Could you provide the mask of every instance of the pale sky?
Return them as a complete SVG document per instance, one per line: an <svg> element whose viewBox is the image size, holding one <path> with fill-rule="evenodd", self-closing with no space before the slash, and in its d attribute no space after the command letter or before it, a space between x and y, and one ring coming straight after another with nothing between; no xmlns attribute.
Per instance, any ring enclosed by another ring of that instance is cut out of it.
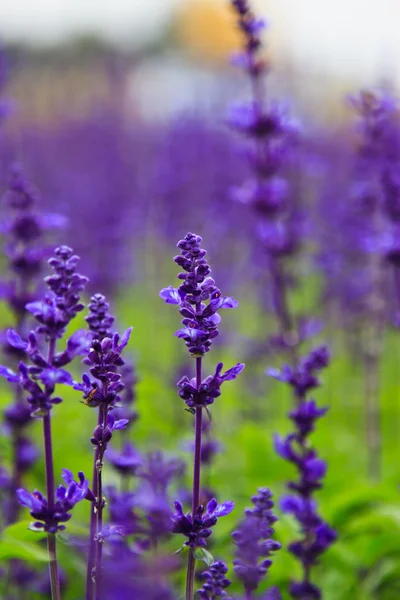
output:
<svg viewBox="0 0 400 600"><path fill-rule="evenodd" d="M400 58L400 0L256 0L257 11L271 21L271 35L275 32L271 42L289 47L298 58L316 63L321 67L345 72L364 71L370 74L399 72ZM6 39L19 39L52 41L83 31L98 31L115 40L140 42L153 36L167 23L173 9L183 2L187 3L192 0L0 0L0 36ZM215 0L216 4L229 0Z"/></svg>

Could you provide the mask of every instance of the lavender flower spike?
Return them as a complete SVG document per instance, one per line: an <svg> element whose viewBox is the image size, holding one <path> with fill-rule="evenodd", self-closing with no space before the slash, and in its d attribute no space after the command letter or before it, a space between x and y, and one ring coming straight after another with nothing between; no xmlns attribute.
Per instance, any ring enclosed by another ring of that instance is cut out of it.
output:
<svg viewBox="0 0 400 600"><path fill-rule="evenodd" d="M44 243L44 237L47 229L63 225L61 216L42 214L34 207L39 193L26 178L18 165L13 165L7 190L1 198L2 212L0 223L0 232L6 235L4 251L7 258L7 276L5 280L0 281L0 294L6 301L13 314L17 337L27 335L27 318L29 314L25 306L37 297L42 269L45 263L46 249ZM18 519L19 506L15 501L16 490L21 487L23 473L29 469L38 457L38 451L26 435L27 426L32 422L29 407L26 403L21 386L17 383L14 387L14 402L3 411L6 428L12 442L13 456L13 469L9 489L9 508L4 513L7 522L11 523ZM17 347L1 332L0 337L3 354L16 366L20 360L25 358L25 344Z"/></svg>
<svg viewBox="0 0 400 600"><path fill-rule="evenodd" d="M89 488L89 482L81 471L78 475L79 477L79 482L75 481L71 472L64 468L63 478L68 487L60 485L56 492L56 502L51 506L43 495L36 490L31 494L24 489L17 490L18 501L21 505L30 509L30 514L36 520L31 525L31 529L35 531L45 531L52 534L65 530L65 524L71 517L70 512L76 504L84 499L93 500L93 495Z"/></svg>
<svg viewBox="0 0 400 600"><path fill-rule="evenodd" d="M72 385L73 381L71 375L65 370L60 368L57 359L63 355L63 367L72 360L75 355L81 352L82 344L76 344L76 334L71 344L72 336L67 342L67 348L73 349L70 354L66 351L56 355L57 340L64 335L66 327L83 307L80 301L80 294L88 279L75 272L79 259L67 245L56 248L54 257L48 261L53 268L54 274L44 279L50 289L42 301L29 302L25 308L33 314L38 322L36 329L29 334L28 341L24 341L16 332L9 329L7 339L11 346L26 353L30 360L30 365L20 362L18 375L6 368L0 368L0 375L11 381L18 382L28 394L27 400L31 408L31 416L43 418L43 428L46 480L46 498L39 492L30 495L23 490L19 491L20 502L29 507L40 525L47 533L51 590L52 598L56 600L60 599L60 588L57 562L55 533L59 527L56 515L61 515L60 520L69 520L68 512L80 498L79 484L69 481L68 488L60 487L55 493L52 446L51 408L63 400L55 393L56 386L60 384ZM47 355L43 354L41 349L47 344ZM43 337L44 344L38 344ZM85 478L81 482L82 488Z"/></svg>
<svg viewBox="0 0 400 600"><path fill-rule="evenodd" d="M220 561L213 563L209 569L209 570L202 573L202 578L206 580L201 589L197 591L198 597L202 600L216 600L219 598L225 598L226 600L230 600L225 590L230 586L231 582L226 576L228 569L224 562Z"/></svg>
<svg viewBox="0 0 400 600"><path fill-rule="evenodd" d="M308 391L320 385L315 373L328 366L329 356L326 347L319 347L301 361L296 370L287 368L280 373L273 373L274 377L289 384L292 388L298 401L296 408L288 414L296 429L284 438L275 435L275 450L281 457L290 462L296 467L299 476L297 480L289 482L287 486L291 493L281 498L280 506L283 511L293 515L298 522L302 533L302 539L289 544L289 551L300 560L303 568L303 581L292 581L289 591L292 597L298 600L318 600L322 597L321 591L311 580L311 570L317 563L319 558L334 542L337 536L335 530L322 520L317 511L317 505L313 497L314 492L322 487L327 467L325 461L319 458L316 451L310 445L308 438L314 429L316 420L325 415L327 408L319 408L314 400L305 398Z"/></svg>
<svg viewBox="0 0 400 600"><path fill-rule="evenodd" d="M185 543L190 547L186 580L186 600L193 600L194 591L195 557L194 549L212 532L205 525L203 537L198 535L204 509L200 504L201 483L200 478L202 450L202 431L203 407L209 413L209 406L220 393L220 387L224 381L235 379L245 365L239 364L222 374L222 362L217 365L214 375L203 380L202 371L202 361L204 356L211 348L213 339L219 335L218 327L221 320L218 311L223 308L235 308L239 305L234 298L222 295L211 276L211 269L206 260L206 251L200 247L202 237L189 232L178 244L181 253L173 259L183 270L178 277L182 282L177 290L171 286L161 290L160 297L168 304L178 305L183 327L176 332L176 336L184 340L191 356L196 359L196 369L194 378L183 377L178 383L179 394L185 401L189 412L195 415L195 432L192 503L192 512L184 516L181 504L175 503L176 511L174 532L186 534L190 541Z"/></svg>
<svg viewBox="0 0 400 600"><path fill-rule="evenodd" d="M270 555L281 548L281 544L271 538L274 532L273 525L278 519L272 512L273 505L272 494L267 488L260 488L257 495L252 497L254 508L246 510L244 519L232 535L233 540L236 546L234 565L234 571L243 584L246 592L246 600L252 599L252 592L258 588L261 581L266 575L272 563Z"/></svg>
<svg viewBox="0 0 400 600"><path fill-rule="evenodd" d="M91 511L89 549L87 568L86 591L86 599L98 598L101 590L102 558L102 548L105 537L100 534L103 530L103 510L105 506L105 500L103 496L103 459L114 430L123 429L128 423L128 419L116 419L111 411L121 399L120 394L124 388L119 370L125 363L121 355L129 341L132 327L128 328L121 336L117 333L112 333L110 329L115 319L108 312L109 306L104 296L97 294L91 298L89 306L90 313L86 318L92 339L89 351L84 363L90 367L90 375L85 373L82 378L82 382L74 382L74 389L81 391L83 395L83 401L87 406L98 408L97 424L94 430L91 442L94 447L93 488L93 499Z"/></svg>

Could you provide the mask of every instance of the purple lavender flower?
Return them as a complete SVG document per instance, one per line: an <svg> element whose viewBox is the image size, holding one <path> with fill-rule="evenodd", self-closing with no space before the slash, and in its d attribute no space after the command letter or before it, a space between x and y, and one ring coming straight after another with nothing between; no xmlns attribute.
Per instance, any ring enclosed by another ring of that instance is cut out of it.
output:
<svg viewBox="0 0 400 600"><path fill-rule="evenodd" d="M296 367L284 366L281 371L274 369L268 369L266 374L278 380L289 384L292 388L296 396L300 399L304 398L309 391L319 386L320 383L315 373L328 365L329 357L328 349L324 346L320 346L314 350L302 361Z"/></svg>
<svg viewBox="0 0 400 600"><path fill-rule="evenodd" d="M0 285L1 294L7 302L13 313L17 339L27 333L27 322L29 314L25 306L36 298L40 275L47 252L44 242L44 237L47 230L63 225L63 220L59 215L40 214L35 207L39 192L27 181L19 166L13 165L8 188L1 198L4 208L2 220L0 224L0 232L6 235L5 253L7 258L8 277ZM13 456L13 473L9 495L14 499L16 490L21 486L23 473L30 468L38 457L38 452L29 441L24 430L31 423L30 410L25 401L23 390L18 379L14 383L15 397L13 403L5 409L4 416L7 432L12 440ZM26 356L24 344L14 346L8 335L1 334L1 344L4 355L15 364ZM18 518L18 504L12 501L5 518L11 523Z"/></svg>
<svg viewBox="0 0 400 600"><path fill-rule="evenodd" d="M22 333L21 327L26 317L26 304L35 299L37 285L47 251L43 242L46 231L58 227L63 226L65 221L60 215L42 214L38 212L36 206L39 194L30 182L26 179L18 165L13 165L8 189L3 195L2 202L5 206L4 216L0 224L0 232L8 237L5 249L8 262L8 270L11 276L1 287L4 296L14 312L18 329Z"/></svg>
<svg viewBox="0 0 400 600"><path fill-rule="evenodd" d="M289 117L285 108L275 103L268 106L265 101L263 80L268 68L260 53L262 45L260 35L265 25L263 21L255 16L247 0L231 0L231 4L238 18L238 26L243 36L243 51L234 61L244 70L250 81L253 97L250 102L238 105L232 107L228 120L231 127L246 139L246 154L253 177L234 191L234 198L240 202L251 207L257 219L256 236L259 245L264 249L269 276L268 288L271 292L271 302L279 327L279 337L287 351L293 356L301 339L296 330L296 321L288 308L287 289L291 280L285 260L299 249L303 228L301 224L304 220L285 173L285 168L291 160L297 135L296 127Z"/></svg>
<svg viewBox="0 0 400 600"><path fill-rule="evenodd" d="M273 505L272 494L267 488L260 488L257 495L252 497L254 508L245 510L245 519L239 524L238 529L231 535L236 546L234 565L234 571L243 584L246 592L246 598L251 598L251 593L259 587L260 583L265 576L272 563L270 559L271 554L281 548L281 544L271 538L274 532L273 525L278 519L272 512Z"/></svg>
<svg viewBox="0 0 400 600"><path fill-rule="evenodd" d="M231 582L226 576L228 569L224 562L218 561L211 565L208 571L203 572L201 576L205 581L201 589L197 591L198 597L202 600L215 600L218 598L224 598L229 599L225 589L230 586Z"/></svg>
<svg viewBox="0 0 400 600"><path fill-rule="evenodd" d="M301 361L298 368L292 370L287 367L285 372L271 374L276 378L289 384L292 388L297 399L297 406L288 414L295 426L295 431L284 438L275 436L275 450L284 459L294 464L300 477L296 480L288 482L287 487L294 493L282 497L280 506L283 511L293 515L299 524L303 535L302 539L289 544L289 551L299 559L303 567L303 580L292 582L289 590L292 597L299 600L318 599L322 597L319 588L311 582L311 570L318 562L319 557L333 544L337 536L336 532L322 520L317 511L317 505L313 497L314 492L322 487L327 468L326 462L318 457L317 451L310 446L308 438L314 429L316 420L325 415L327 408L319 408L313 399L307 400L306 395L310 389L316 388L319 383L314 373L328 366L329 356L326 347L319 347Z"/></svg>
<svg viewBox="0 0 400 600"><path fill-rule="evenodd" d="M108 312L109 308L109 304L106 300L105 296L101 294L96 294L91 297L90 302L88 306L90 313L85 319L93 336L101 341L105 337L110 337L111 328L116 318Z"/></svg>
<svg viewBox="0 0 400 600"><path fill-rule="evenodd" d="M193 409L197 406L207 407L213 403L215 399L221 395L221 385L226 381L234 380L244 368L244 363L239 363L222 374L223 364L218 362L214 375L210 376L203 380L199 388L196 387L196 378L190 379L185 375L177 384L180 397L184 400L189 409Z"/></svg>
<svg viewBox="0 0 400 600"><path fill-rule="evenodd" d="M217 311L222 308L235 308L239 305L235 299L223 296L210 275L212 271L205 258L207 252L200 247L202 237L189 232L178 244L181 254L173 259L183 270L177 277L183 282L177 290L171 286L160 291L160 296L166 303L180 305L183 328L176 332L177 337L183 338L191 356L196 359L196 375L193 380L185 376L178 382L179 394L188 406L188 411L195 415L194 470L192 496L192 512L184 515L180 502L175 503L176 510L174 532L189 536L189 542L185 543L190 547L186 580L186 600L193 600L194 588L195 563L196 557L193 551L196 547L201 547L201 541L211 533L211 529L201 528L204 507L200 504L201 482L202 432L203 408L209 413L209 406L220 393L222 382L234 379L244 369L244 364L238 364L221 375L223 364L218 362L214 375L202 380L202 363L204 355L210 350L213 339L219 334L218 327L221 319ZM216 511L216 501L212 498L206 506ZM210 521L215 518L216 524L216 515L213 514Z"/></svg>
<svg viewBox="0 0 400 600"><path fill-rule="evenodd" d="M132 444L127 441L122 447L120 451L117 451L112 448L108 451L108 460L115 469L123 475L134 475L142 463L142 458L140 454Z"/></svg>
<svg viewBox="0 0 400 600"><path fill-rule="evenodd" d="M39 324L28 336L28 341L24 341L16 331L11 330L7 331L7 340L12 347L25 352L29 359L30 365L20 361L17 374L7 367L0 367L0 374L10 382L17 383L28 393L27 400L31 408L31 416L42 417L45 458L46 482L46 497L38 491L31 495L23 489L18 492L20 503L31 509L31 513L37 520L37 527L47 532L47 536L52 597L60 598L55 532L60 528L59 523L70 518L69 511L80 499L80 491L84 481L80 485L70 480L68 488L60 487L55 493L52 448L51 418L50 413L53 405L63 402L60 396L55 395L55 389L58 384L73 385L72 376L66 370L58 368L56 350L57 341L65 332L65 328L82 308L79 295L88 279L75 272L78 259L66 245L55 249L55 256L49 261L55 273L44 279L52 292L46 294L43 301L28 302L26 309L34 315ZM63 365L71 361L74 356L82 352L82 345L74 342L69 347L74 349L68 357L62 351ZM47 357L39 347L40 338L44 338L47 348Z"/></svg>
<svg viewBox="0 0 400 600"><path fill-rule="evenodd" d="M215 282L210 276L211 270L205 258L206 251L200 248L202 237L189 233L177 244L182 253L173 259L184 271L177 276L183 282L177 290L171 286L160 291L160 296L166 303L180 305L179 311L183 318L182 323L184 327L176 332L177 337L184 339L191 355L195 357L201 357L210 350L213 339L219 335L218 326L221 319L217 312L222 308L235 308L239 305L234 298L222 296L220 290L216 287Z"/></svg>
<svg viewBox="0 0 400 600"><path fill-rule="evenodd" d="M63 477L67 487L60 485L56 492L56 499L55 503L49 504L47 500L40 492L36 490L31 494L24 489L17 490L18 501L21 505L30 509L30 514L36 521L30 525L32 530L39 531L45 531L52 534L65 529L65 525L61 524L70 520L71 516L70 512L77 503L84 499L93 500L93 495L89 489L89 482L84 476L83 472L78 473L79 482L75 481L71 472L64 468Z"/></svg>
<svg viewBox="0 0 400 600"><path fill-rule="evenodd" d="M74 389L83 392L83 401L88 407L98 407L97 425L94 430L91 442L95 448L93 474L93 487L94 499L92 503L91 514L89 550L87 568L87 577L86 594L89 599L101 588L102 562L102 545L105 539L100 535L103 530L103 510L105 506L105 501L103 497L103 481L102 472L104 456L113 435L113 431L125 428L128 423L128 419L118 419L110 412L121 399L120 394L124 388L121 375L118 371L125 363L121 355L128 343L133 327L128 328L121 337L118 333L112 333L110 330L115 318L108 313L109 306L104 296L97 294L91 298L89 307L90 313L86 318L92 339L89 351L83 362L90 367L90 374L84 373L81 383L74 382Z"/></svg>
<svg viewBox="0 0 400 600"><path fill-rule="evenodd" d="M131 491L120 491L113 487L107 487L106 489L108 501L110 521L112 524L123 528L124 534L127 536L134 534L145 534L146 530L143 525L141 517L137 514L136 510L138 505L136 494Z"/></svg>
<svg viewBox="0 0 400 600"><path fill-rule="evenodd" d="M168 457L161 452L151 452L143 457L143 462L137 473L139 481L139 485L136 492L136 506L143 511L146 519L147 525L146 529L152 546L155 547L160 539L166 535L171 533L172 527L171 495L171 485L182 477L185 471L185 466L184 462L174 457Z"/></svg>
<svg viewBox="0 0 400 600"><path fill-rule="evenodd" d="M218 518L225 516L231 513L234 507L234 503L230 501L218 505L217 500L214 498L207 503L206 508L200 505L193 516L191 512L184 513L181 503L177 500L174 504L176 511L173 517L173 533L181 534L188 538L184 545L193 549L206 546L206 540L212 533L211 529L217 524Z"/></svg>
<svg viewBox="0 0 400 600"><path fill-rule="evenodd" d="M92 340L90 349L86 359L84 359L84 363L91 367L90 372L93 378L92 380L88 374L83 375L81 383L75 383L73 388L82 392L85 404L92 407L97 406L101 406L108 411L120 400L119 394L123 389L123 384L121 380L121 374L117 372L119 367L123 366L124 362L121 356L122 352L128 343L133 327L127 329L121 337L116 333L109 337L105 337L101 342L96 338Z"/></svg>

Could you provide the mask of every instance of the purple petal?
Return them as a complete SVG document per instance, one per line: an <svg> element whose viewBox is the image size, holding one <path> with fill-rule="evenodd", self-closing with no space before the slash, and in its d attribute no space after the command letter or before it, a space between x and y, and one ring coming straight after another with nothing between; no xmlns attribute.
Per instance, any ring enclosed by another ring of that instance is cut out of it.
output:
<svg viewBox="0 0 400 600"><path fill-rule="evenodd" d="M8 343L13 347L19 349L26 350L28 347L28 343L23 341L17 332L12 329L8 329L6 335Z"/></svg>
<svg viewBox="0 0 400 600"><path fill-rule="evenodd" d="M192 328L184 328L175 332L175 336L179 338L189 338L193 341L194 341L199 337L205 335L207 335L205 331Z"/></svg>
<svg viewBox="0 0 400 600"><path fill-rule="evenodd" d="M220 517L225 516L229 514L233 511L234 507L234 502L232 501L227 501L217 506L216 510L213 512L213 516Z"/></svg>
<svg viewBox="0 0 400 600"><path fill-rule="evenodd" d="M62 471L62 477L66 484L69 485L74 479L73 474L69 469L63 468Z"/></svg>
<svg viewBox="0 0 400 600"><path fill-rule="evenodd" d="M267 376L272 377L280 381L284 381L283 375L282 374L280 370L276 368L267 368L265 372Z"/></svg>
<svg viewBox="0 0 400 600"><path fill-rule="evenodd" d="M56 494L56 500L60 502L64 500L66 496L66 488L63 486L61 485L57 487Z"/></svg>
<svg viewBox="0 0 400 600"><path fill-rule="evenodd" d="M181 516L183 516L183 507L180 501L176 500L174 503L174 506L178 515Z"/></svg>
<svg viewBox="0 0 400 600"><path fill-rule="evenodd" d="M49 385L51 386L57 384L73 385L74 381L70 373L63 369L52 369L44 369L38 377L45 385Z"/></svg>
<svg viewBox="0 0 400 600"><path fill-rule="evenodd" d="M211 303L215 309L214 303L217 303L217 307L216 310L218 310L221 308L236 308L240 305L239 304L233 297L222 297L217 300L211 302Z"/></svg>
<svg viewBox="0 0 400 600"><path fill-rule="evenodd" d="M37 498L31 494L26 490L20 487L16 492L18 500L21 505L26 507L34 511L40 511L42 508L42 502Z"/></svg>
<svg viewBox="0 0 400 600"><path fill-rule="evenodd" d="M300 498L296 496L284 495L281 499L279 505L281 510L286 513L290 513L297 514L302 511L304 507L303 502Z"/></svg>
<svg viewBox="0 0 400 600"><path fill-rule="evenodd" d="M173 286L170 286L167 288L162 289L159 293L159 295L166 303L171 304L175 304L180 305L181 303L181 298L177 289L173 288Z"/></svg>
<svg viewBox="0 0 400 600"><path fill-rule="evenodd" d="M119 353L120 352L128 345L126 344L128 344L133 327L129 327L129 328L125 330L120 339L120 341L117 347Z"/></svg>
<svg viewBox="0 0 400 600"><path fill-rule="evenodd" d="M223 380L225 381L234 380L243 370L246 364L242 363L237 363L235 366L227 370L222 376Z"/></svg>
<svg viewBox="0 0 400 600"><path fill-rule="evenodd" d="M206 510L208 514L212 515L216 509L218 505L217 500L214 498L213 498L208 502Z"/></svg>
<svg viewBox="0 0 400 600"><path fill-rule="evenodd" d="M26 310L35 316L35 315L44 314L48 314L49 310L49 305L46 303L42 301L34 301L36 302L31 302L26 304L25 307Z"/></svg>
<svg viewBox="0 0 400 600"><path fill-rule="evenodd" d="M19 376L15 374L12 370L7 367L0 365L0 376L6 379L7 381L12 382L17 382L20 380Z"/></svg>
<svg viewBox="0 0 400 600"><path fill-rule="evenodd" d="M293 457L293 453L291 449L290 445L286 439L279 436L275 434L273 440L274 438L274 449L277 454L282 458L290 461Z"/></svg>
<svg viewBox="0 0 400 600"><path fill-rule="evenodd" d="M67 344L67 349L70 356L75 356L83 354L90 348L90 344L91 342L89 334L87 331L82 329L77 331L68 339Z"/></svg>
<svg viewBox="0 0 400 600"><path fill-rule="evenodd" d="M116 430L125 428L128 423L129 423L129 419L121 419L115 421L112 426L112 430Z"/></svg>

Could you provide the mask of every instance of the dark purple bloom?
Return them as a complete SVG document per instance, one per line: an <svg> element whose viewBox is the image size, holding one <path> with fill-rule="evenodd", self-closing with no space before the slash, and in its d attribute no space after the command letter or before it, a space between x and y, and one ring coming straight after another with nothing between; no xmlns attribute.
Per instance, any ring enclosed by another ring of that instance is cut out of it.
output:
<svg viewBox="0 0 400 600"><path fill-rule="evenodd" d="M112 448L108 450L108 460L113 467L123 475L134 475L142 463L142 458L140 454L130 442L126 442L122 447L120 451L117 451Z"/></svg>
<svg viewBox="0 0 400 600"><path fill-rule="evenodd" d="M226 576L228 569L224 562L218 561L211 565L207 571L203 572L201 576L204 581L202 588L197 591L197 596L202 600L215 600L219 598L224 598L229 599L225 589L230 586L231 582Z"/></svg>
<svg viewBox="0 0 400 600"><path fill-rule="evenodd" d="M271 538L274 532L273 526L277 519L272 510L274 505L271 492L266 488L260 488L257 494L251 498L255 508L245 510L245 517L232 536L236 548L235 552L234 569L236 574L243 584L247 593L257 589L272 563L270 559L271 554L281 548L281 544Z"/></svg>
<svg viewBox="0 0 400 600"><path fill-rule="evenodd" d="M35 491L31 494L23 489L17 489L18 500L21 505L30 509L30 514L36 520L31 526L32 530L54 533L65 529L65 525L61 524L67 522L71 517L70 512L77 503L86 498L91 499L92 495L89 489L89 482L84 477L83 473L79 473L79 483L74 480L71 472L65 469L63 475L67 487L60 485L56 492L56 500L52 507L49 507L47 500L40 492Z"/></svg>
<svg viewBox="0 0 400 600"><path fill-rule="evenodd" d="M211 529L217 524L218 518L225 516L231 513L234 507L234 503L230 501L218 505L217 501L214 498L207 503L206 508L199 506L193 518L191 511L184 514L182 505L178 500L174 504L176 511L173 517L173 533L181 534L189 539L183 544L193 549L198 547L202 547L206 546L206 540L212 533Z"/></svg>
<svg viewBox="0 0 400 600"><path fill-rule="evenodd" d="M209 351L213 340L219 334L218 325L221 319L217 312L222 308L235 308L239 305L235 299L222 296L220 291L216 286L214 280L210 277L211 269L205 258L206 251L200 248L202 237L189 233L177 244L182 253L175 257L175 262L184 270L177 277L183 282L178 289L171 287L165 288L160 292L160 296L166 303L179 305L181 314L183 318L182 323L184 327L176 332L177 337L184 339L191 355L195 357L201 357Z"/></svg>
<svg viewBox="0 0 400 600"><path fill-rule="evenodd" d="M310 582L311 568L318 563L319 558L334 542L337 536L336 532L322 520L317 511L317 505L313 497L314 492L322 487L327 468L326 462L319 457L308 441L308 437L314 429L315 421L325 415L327 408L319 408L313 400L306 400L306 393L319 384L314 372L325 368L330 360L326 347L318 347L302 360L297 368L286 368L277 374L276 378L289 384L294 391L297 402L296 407L288 414L295 427L295 431L284 438L275 435L275 450L280 456L294 465L298 472L298 479L287 484L293 494L282 497L280 505L283 511L293 515L301 527L302 539L291 543L288 548L291 553L299 559L303 567L303 581L291 583L290 590L291 596L301 600L322 598L319 588Z"/></svg>
<svg viewBox="0 0 400 600"><path fill-rule="evenodd" d="M176 483L183 475L185 471L185 466L184 462L174 457L168 457L161 452L151 452L144 456L142 463L137 473L139 484L137 488L135 501L137 507L143 511L147 521L147 525L146 530L153 543L163 536L170 533L172 529L171 493L170 489L172 484Z"/></svg>
<svg viewBox="0 0 400 600"><path fill-rule="evenodd" d="M115 317L109 313L109 304L106 300L105 296L101 294L96 294L91 297L90 302L88 306L90 313L85 319L88 325L90 330L95 338L101 340L106 337L112 337L111 328L115 320Z"/></svg>
<svg viewBox="0 0 400 600"><path fill-rule="evenodd" d="M266 373L270 376L278 380L289 384L293 389L297 397L303 399L308 392L320 385L316 373L327 366L329 362L329 356L327 348L324 345L315 349L294 368L286 364L280 371L276 369L267 369Z"/></svg>
<svg viewBox="0 0 400 600"><path fill-rule="evenodd" d="M279 589L275 586L272 586L272 587L268 589L266 593L261 597L261 600L282 600L282 596Z"/></svg>
<svg viewBox="0 0 400 600"><path fill-rule="evenodd" d="M212 404L216 398L221 395L221 385L226 381L230 381L235 379L245 367L244 363L239 363L221 374L223 367L223 363L218 363L214 375L209 376L203 381L197 390L195 378L191 380L185 375L177 384L180 396L185 402L190 409L200 406L206 407Z"/></svg>
<svg viewBox="0 0 400 600"><path fill-rule="evenodd" d="M122 351L126 346L129 340L130 334L133 328L129 327L124 333L120 339L119 333L115 333L110 337L104 337L101 341L96 338L92 340L91 347L87 356L84 362L91 367L90 372L94 380L87 374L83 375L82 383L75 383L73 388L83 392L85 404L92 406L97 406L102 405L109 410L120 398L119 394L124 388L118 368L124 366L124 361L121 356Z"/></svg>

